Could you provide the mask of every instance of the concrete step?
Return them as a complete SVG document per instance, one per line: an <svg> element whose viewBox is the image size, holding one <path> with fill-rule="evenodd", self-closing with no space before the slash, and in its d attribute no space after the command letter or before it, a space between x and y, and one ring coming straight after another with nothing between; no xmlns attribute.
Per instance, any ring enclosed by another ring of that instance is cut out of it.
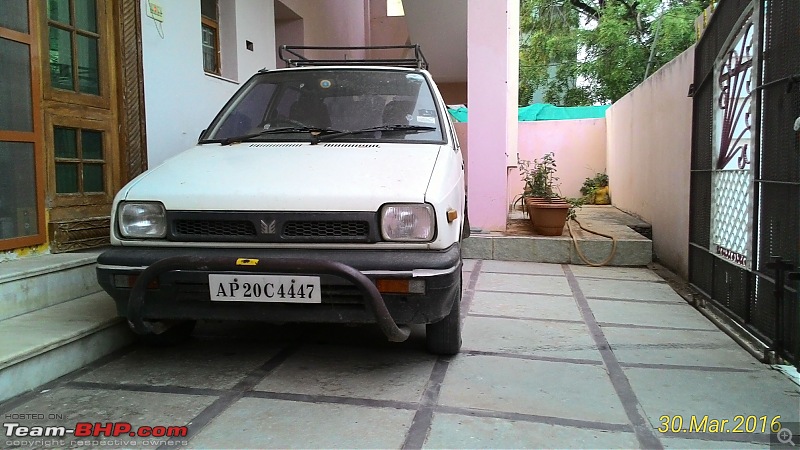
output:
<svg viewBox="0 0 800 450"><path fill-rule="evenodd" d="M94 269L97 253L45 255L0 263L0 361L0 402L28 391L90 363L132 342L134 337L124 322L118 318L113 300L101 290L95 279Z"/></svg>
<svg viewBox="0 0 800 450"><path fill-rule="evenodd" d="M464 241L463 254L465 258L568 264L587 264L579 255L577 247L590 262L597 263L604 261L612 252L612 243L610 239L581 230L575 222L571 222L572 234L566 226L561 236L542 236L534 234L526 216L520 211L514 211L509 216L506 232L473 232L470 238ZM634 217L611 206L585 206L577 211L577 217L583 227L616 237L617 243L613 258L605 265L612 266L643 266L652 262L652 241L646 236L649 225Z"/></svg>
<svg viewBox="0 0 800 450"><path fill-rule="evenodd" d="M101 290L96 280L95 265L99 252L48 254L19 259L0 263L0 320L6 319L97 292Z"/></svg>

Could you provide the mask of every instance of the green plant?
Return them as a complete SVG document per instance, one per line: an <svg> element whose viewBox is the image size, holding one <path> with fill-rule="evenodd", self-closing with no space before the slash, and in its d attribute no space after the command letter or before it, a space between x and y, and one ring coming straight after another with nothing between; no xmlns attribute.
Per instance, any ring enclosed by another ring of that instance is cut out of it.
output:
<svg viewBox="0 0 800 450"><path fill-rule="evenodd" d="M586 204L586 198L565 198L565 200L570 206L567 217L568 221L576 218L577 209L581 207Z"/></svg>
<svg viewBox="0 0 800 450"><path fill-rule="evenodd" d="M541 159L534 159L533 162L526 160L519 160L519 170L525 185L522 197L556 198L560 196L556 192L559 187L559 179L556 175L557 167L554 152L546 153Z"/></svg>
<svg viewBox="0 0 800 450"><path fill-rule="evenodd" d="M580 191L586 203L594 203L595 194L599 188L608 187L609 179L607 173L596 173L594 177L587 177L583 183Z"/></svg>

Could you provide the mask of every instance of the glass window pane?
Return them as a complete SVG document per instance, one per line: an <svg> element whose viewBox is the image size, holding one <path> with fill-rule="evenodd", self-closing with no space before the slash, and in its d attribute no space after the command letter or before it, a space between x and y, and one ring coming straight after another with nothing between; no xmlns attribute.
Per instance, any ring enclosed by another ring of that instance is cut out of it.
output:
<svg viewBox="0 0 800 450"><path fill-rule="evenodd" d="M216 44L217 46L216 30L206 25L202 25L202 43L203 63L204 71L218 73L217 56L217 51Z"/></svg>
<svg viewBox="0 0 800 450"><path fill-rule="evenodd" d="M0 80L0 105L7 105L0 108L0 129L18 131L33 131L30 61L29 45L5 39L0 38L0 68L13 68L13 70L1 69L2 73ZM6 107L11 104L14 107Z"/></svg>
<svg viewBox="0 0 800 450"><path fill-rule="evenodd" d="M78 164L74 163L56 163L56 192L60 194L67 193L79 193L78 180Z"/></svg>
<svg viewBox="0 0 800 450"><path fill-rule="evenodd" d="M75 5L76 27L80 29L93 32L97 32L97 15L96 0L75 0Z"/></svg>
<svg viewBox="0 0 800 450"><path fill-rule="evenodd" d="M56 158L78 158L77 149L77 134L75 129L59 127L54 127L54 150Z"/></svg>
<svg viewBox="0 0 800 450"><path fill-rule="evenodd" d="M95 192L104 192L103 164L83 164L83 171L84 193Z"/></svg>
<svg viewBox="0 0 800 450"><path fill-rule="evenodd" d="M48 18L51 20L60 22L66 24L70 24L71 22L70 17L69 0L47 0L47 8Z"/></svg>
<svg viewBox="0 0 800 450"><path fill-rule="evenodd" d="M51 26L49 36L49 56L52 88L71 90L75 90L73 83L73 71L72 52L71 33L67 31Z"/></svg>
<svg viewBox="0 0 800 450"><path fill-rule="evenodd" d="M104 159L103 154L102 132L86 130L82 130L81 134L82 142L82 159L87 160L89 159L100 160Z"/></svg>
<svg viewBox="0 0 800 450"><path fill-rule="evenodd" d="M0 27L6 28L25 33L28 33L28 0L2 0L2 13L0 13Z"/></svg>
<svg viewBox="0 0 800 450"><path fill-rule="evenodd" d="M218 15L217 0L201 0L201 14L204 16L216 21L218 19Z"/></svg>
<svg viewBox="0 0 800 450"><path fill-rule="evenodd" d="M98 53L98 39L85 36L77 35L78 57L78 68L79 88L80 92L90 94L99 95L99 76Z"/></svg>
<svg viewBox="0 0 800 450"><path fill-rule="evenodd" d="M38 232L38 216L36 186L36 178L34 156L34 147L32 143L0 142L0 239L6 239L34 235Z"/></svg>

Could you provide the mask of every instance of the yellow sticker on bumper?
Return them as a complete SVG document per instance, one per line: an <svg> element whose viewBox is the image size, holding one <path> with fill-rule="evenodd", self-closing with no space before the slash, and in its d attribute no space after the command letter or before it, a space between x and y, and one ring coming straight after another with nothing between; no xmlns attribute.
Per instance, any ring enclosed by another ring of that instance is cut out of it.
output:
<svg viewBox="0 0 800 450"><path fill-rule="evenodd" d="M240 258L236 260L236 265L239 266L255 266L259 263L259 259Z"/></svg>

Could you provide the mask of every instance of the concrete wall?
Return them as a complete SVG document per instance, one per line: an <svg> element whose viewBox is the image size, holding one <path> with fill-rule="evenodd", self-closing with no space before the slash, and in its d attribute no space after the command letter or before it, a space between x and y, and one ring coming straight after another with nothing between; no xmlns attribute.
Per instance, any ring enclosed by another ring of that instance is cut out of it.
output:
<svg viewBox="0 0 800 450"><path fill-rule="evenodd" d="M653 225L653 249L661 263L688 279L689 190L692 118L692 100L686 96L693 76L694 46L654 74L638 87L614 104L606 114L608 131L607 156L612 201L619 208L637 215Z"/></svg>
<svg viewBox="0 0 800 450"><path fill-rule="evenodd" d="M366 3L362 0L279 0L287 7L303 19L304 31L304 45L315 46L366 46L368 24L365 19L368 13Z"/></svg>
<svg viewBox="0 0 800 450"><path fill-rule="evenodd" d="M210 122L221 107L241 84L260 68L273 65L275 60L274 23L273 3L259 0L226 0L220 2L220 28L223 78L207 75L203 69L202 59L200 2L191 0L161 2L164 8L164 23L158 24L146 16L147 2L142 2L142 28L143 62L147 140L148 166L152 167L195 144L200 133ZM253 42L254 50L250 51L245 48L245 40Z"/></svg>
<svg viewBox="0 0 800 450"><path fill-rule="evenodd" d="M436 83L444 99L446 104L450 105L461 104L467 104L467 83Z"/></svg>
<svg viewBox="0 0 800 450"><path fill-rule="evenodd" d="M603 172L606 168L606 126L605 119L583 119L579 120L568 120L525 122L519 122L519 139L518 150L519 158L532 161L550 152L554 153L557 166L557 175L560 179L562 195L568 197L579 197L581 187L585 178L592 177L598 172ZM515 167L508 170L509 201L522 192L524 187L518 169Z"/></svg>

